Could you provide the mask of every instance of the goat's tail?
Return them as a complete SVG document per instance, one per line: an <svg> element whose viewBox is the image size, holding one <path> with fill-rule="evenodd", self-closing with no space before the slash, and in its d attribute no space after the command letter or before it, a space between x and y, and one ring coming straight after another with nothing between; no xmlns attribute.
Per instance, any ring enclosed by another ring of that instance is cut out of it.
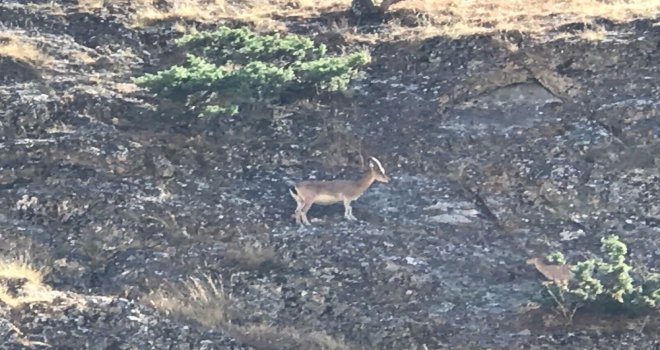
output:
<svg viewBox="0 0 660 350"><path fill-rule="evenodd" d="M295 186L289 188L289 192L293 198L297 201L298 201L299 197L300 197Z"/></svg>

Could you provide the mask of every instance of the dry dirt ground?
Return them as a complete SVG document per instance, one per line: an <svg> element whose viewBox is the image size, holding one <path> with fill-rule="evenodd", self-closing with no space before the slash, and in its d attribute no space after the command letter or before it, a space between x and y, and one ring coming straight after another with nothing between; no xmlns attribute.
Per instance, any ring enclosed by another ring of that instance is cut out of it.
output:
<svg viewBox="0 0 660 350"><path fill-rule="evenodd" d="M549 30L542 38L515 31L467 35L375 40L390 35L387 24L364 23L348 32L328 25L328 20L348 15L337 11L314 18L280 18L290 31L309 34L333 47L368 45L374 58L351 96L324 98L281 108L273 115L249 115L233 120L191 121L177 108L135 87L129 78L179 60L170 42L190 25L167 20L136 27L131 6L78 7L74 1L8 1L0 3L0 226L0 255L9 262L0 269L0 336L2 348L15 349L437 349L541 349L657 349L660 343L660 320L657 313L639 318L578 312L571 325L539 301L541 277L524 262L528 257L563 250L570 263L597 252L602 236L616 232L627 245L635 268L659 269L660 244L660 28L657 17L615 23L606 19L595 20L600 35L580 35L591 27L581 22ZM295 204L286 191L292 182L311 177L359 177L361 156L379 157L393 181L375 185L353 205L359 222L343 221L341 206L312 207L313 228L299 230L291 216Z"/></svg>

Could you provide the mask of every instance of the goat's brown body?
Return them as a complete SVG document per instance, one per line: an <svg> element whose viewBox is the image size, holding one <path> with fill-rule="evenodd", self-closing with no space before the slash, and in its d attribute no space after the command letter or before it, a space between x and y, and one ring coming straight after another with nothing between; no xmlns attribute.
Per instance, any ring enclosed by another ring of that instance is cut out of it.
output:
<svg viewBox="0 0 660 350"><path fill-rule="evenodd" d="M317 181L311 187L312 182L308 181L303 181L296 184L295 188L298 193L304 192L305 198L314 198L316 203L326 205L341 202L346 199L355 200L360 197L369 186L373 183L374 179L369 173L361 179L357 181L345 180L335 180Z"/></svg>
<svg viewBox="0 0 660 350"><path fill-rule="evenodd" d="M306 216L306 214L313 204L327 205L337 203L343 203L345 208L345 217L349 220L357 220L352 213L351 202L359 198L376 180L384 182L390 181L385 174L379 161L375 160L378 163L370 164L370 169L363 177L358 180L325 180L303 181L296 184L290 192L297 204L295 215L296 221L300 224L310 224Z"/></svg>
<svg viewBox="0 0 660 350"><path fill-rule="evenodd" d="M539 257L527 259L527 263L535 266L536 269L547 279L559 285L566 285L570 280L573 276L570 265L564 264L558 264L552 265L543 263Z"/></svg>

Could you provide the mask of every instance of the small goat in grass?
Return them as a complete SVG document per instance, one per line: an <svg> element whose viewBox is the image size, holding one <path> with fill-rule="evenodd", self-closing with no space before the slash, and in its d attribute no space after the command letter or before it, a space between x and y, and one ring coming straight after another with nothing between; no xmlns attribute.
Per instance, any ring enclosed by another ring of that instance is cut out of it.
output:
<svg viewBox="0 0 660 350"><path fill-rule="evenodd" d="M560 286L567 286L569 281L572 279L573 275L571 271L571 266L567 264L559 264L551 265L543 263L541 257L534 257L527 260L526 263L533 266L548 280Z"/></svg>
<svg viewBox="0 0 660 350"><path fill-rule="evenodd" d="M369 168L368 172L359 180L333 180L327 181L319 180L299 182L292 188L288 191L295 200L297 204L295 215L296 222L300 225L311 225L306 215L308 211L314 203L325 205L343 202L345 211L344 215L347 220L357 220L352 213L351 202L359 198L371 185L375 181L386 183L391 179L386 175L383 167L379 160L374 157L370 157L368 162Z"/></svg>

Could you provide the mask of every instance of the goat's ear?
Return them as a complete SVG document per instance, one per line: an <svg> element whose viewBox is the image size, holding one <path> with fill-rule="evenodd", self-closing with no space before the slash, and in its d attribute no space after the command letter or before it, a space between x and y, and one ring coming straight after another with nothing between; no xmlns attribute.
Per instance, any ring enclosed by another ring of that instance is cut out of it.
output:
<svg viewBox="0 0 660 350"><path fill-rule="evenodd" d="M374 168L374 164L373 161L369 160L368 164L370 168L374 169L372 168Z"/></svg>

